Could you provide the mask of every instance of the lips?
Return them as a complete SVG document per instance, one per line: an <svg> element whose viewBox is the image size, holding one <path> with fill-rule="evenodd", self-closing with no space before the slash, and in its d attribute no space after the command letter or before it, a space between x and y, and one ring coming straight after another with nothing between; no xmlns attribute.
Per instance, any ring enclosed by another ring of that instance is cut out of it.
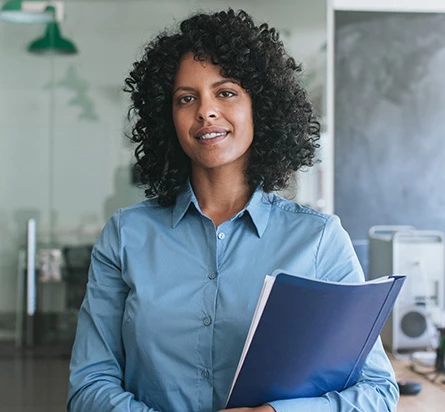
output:
<svg viewBox="0 0 445 412"><path fill-rule="evenodd" d="M195 135L195 138L199 140L209 140L224 136L225 137L229 132L229 131L225 129L220 127L212 126L213 127L208 127L200 129Z"/></svg>

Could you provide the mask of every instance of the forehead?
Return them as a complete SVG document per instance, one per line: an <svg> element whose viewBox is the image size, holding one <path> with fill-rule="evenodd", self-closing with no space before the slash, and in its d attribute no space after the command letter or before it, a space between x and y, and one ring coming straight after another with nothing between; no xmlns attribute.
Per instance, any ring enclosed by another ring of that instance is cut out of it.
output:
<svg viewBox="0 0 445 412"><path fill-rule="evenodd" d="M175 86L189 82L201 82L218 80L224 78L221 73L221 66L213 64L210 59L202 60L196 60L193 53L187 53L181 58L178 70L176 74L174 82Z"/></svg>

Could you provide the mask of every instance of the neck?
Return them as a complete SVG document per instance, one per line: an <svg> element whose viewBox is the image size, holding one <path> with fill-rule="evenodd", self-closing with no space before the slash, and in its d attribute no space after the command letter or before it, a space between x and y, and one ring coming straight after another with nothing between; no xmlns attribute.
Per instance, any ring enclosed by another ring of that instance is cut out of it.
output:
<svg viewBox="0 0 445 412"><path fill-rule="evenodd" d="M199 205L203 213L211 219L217 228L223 222L231 218L244 208L251 196L253 192L247 184L245 174L241 174L233 175L228 178L225 173L220 173L216 170L205 174L195 170L192 172L191 183Z"/></svg>

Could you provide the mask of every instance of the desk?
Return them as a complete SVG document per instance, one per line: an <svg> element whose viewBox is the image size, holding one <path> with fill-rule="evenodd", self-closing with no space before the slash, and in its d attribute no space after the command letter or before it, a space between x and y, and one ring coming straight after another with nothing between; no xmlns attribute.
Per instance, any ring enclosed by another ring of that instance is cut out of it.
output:
<svg viewBox="0 0 445 412"><path fill-rule="evenodd" d="M390 356L390 360L394 368L397 380L410 380L418 382L422 384L422 389L417 395L411 396L405 395L401 396L399 402L397 410L399 412L443 412L445 409L445 384L440 382L445 375L439 376L435 383L433 383L423 376L422 376L410 370L410 361L403 359L396 359Z"/></svg>

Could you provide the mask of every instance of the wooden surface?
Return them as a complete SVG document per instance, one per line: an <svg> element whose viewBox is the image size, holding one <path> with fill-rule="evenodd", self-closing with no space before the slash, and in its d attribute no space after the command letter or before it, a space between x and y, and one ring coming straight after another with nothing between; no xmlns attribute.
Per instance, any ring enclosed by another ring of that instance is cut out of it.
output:
<svg viewBox="0 0 445 412"><path fill-rule="evenodd" d="M405 395L401 395L400 398L397 411L400 412L445 412L445 383L443 383L443 379L445 379L445 374L439 375L434 384L427 377L417 374L410 369L410 361L403 359L395 359L390 356L390 360L393 366L397 381L406 380L419 382L422 386L421 390L418 394L413 396Z"/></svg>

